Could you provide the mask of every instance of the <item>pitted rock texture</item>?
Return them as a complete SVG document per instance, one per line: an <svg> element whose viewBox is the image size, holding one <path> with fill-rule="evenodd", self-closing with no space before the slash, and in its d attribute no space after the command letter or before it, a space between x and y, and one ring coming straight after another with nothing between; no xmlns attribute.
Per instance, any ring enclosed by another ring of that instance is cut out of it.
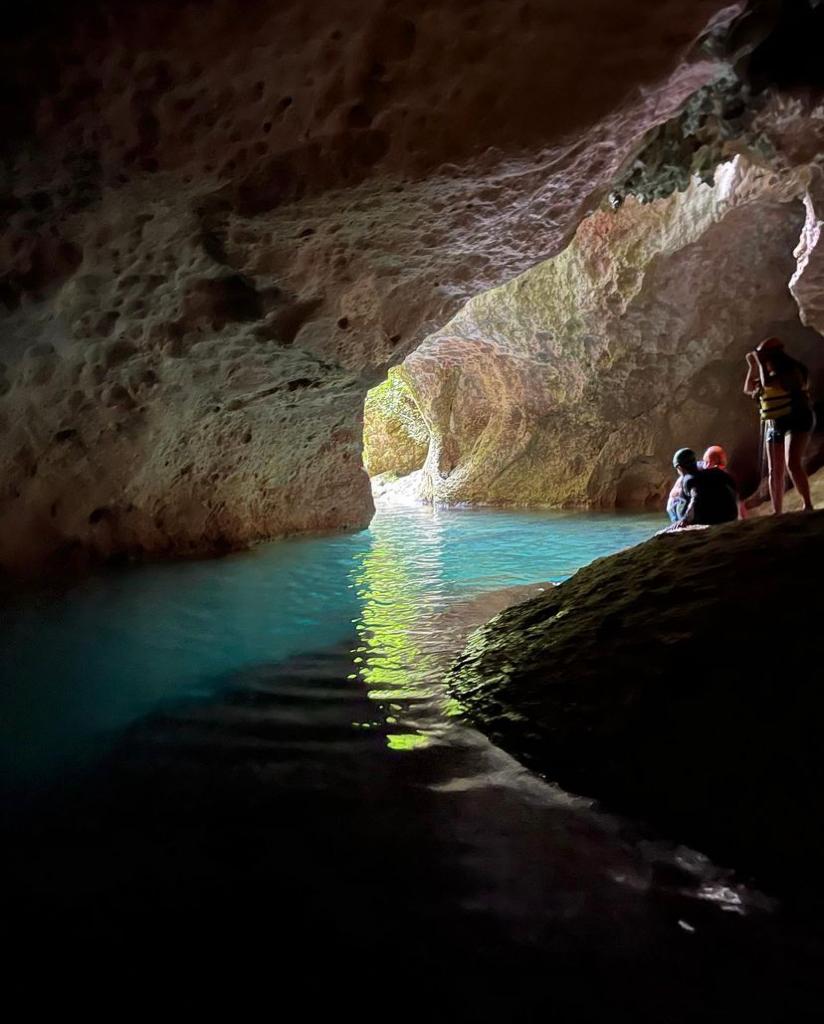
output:
<svg viewBox="0 0 824 1024"><path fill-rule="evenodd" d="M776 175L738 158L720 167L712 187L694 181L686 191L645 205L629 198L617 211L600 211L583 221L568 249L506 285L480 295L406 360L405 366L432 438L419 496L444 504L631 506L658 504L670 486L672 452L685 444L700 450L712 443L723 443L731 457L731 468L744 491L757 483L759 432L755 408L742 392L745 352L770 333L782 335L789 349L813 368L814 386L821 392L824 352L820 336L801 327L788 285L794 266L792 254L804 222L802 178L795 174Z"/></svg>
<svg viewBox="0 0 824 1024"><path fill-rule="evenodd" d="M175 3L152 0L111 5L91 1L51 6L51 16L7 36L2 46L4 125L0 298L2 304L0 566L31 567L68 549L102 554L203 552L287 531L366 524L373 505L358 457L364 392L477 291L499 284L559 250L648 130L675 114L688 95L718 74L718 63L693 45L701 34L728 22L744 5L720 0L641 0L617 9L611 0L535 0L518 4L349 0L330 9L301 2Z"/></svg>
<svg viewBox="0 0 824 1024"><path fill-rule="evenodd" d="M821 903L820 864L824 849L824 818L816 811L823 778L819 726L824 705L816 637L824 608L823 592L814 582L824 566L824 512L790 514L660 537L615 556L598 560L543 596L507 610L474 634L451 672L452 688L472 718L492 739L570 791L602 800L609 807L643 817L674 839L696 847L729 866L756 872L773 887L798 890L806 905L812 885L816 902Z"/></svg>

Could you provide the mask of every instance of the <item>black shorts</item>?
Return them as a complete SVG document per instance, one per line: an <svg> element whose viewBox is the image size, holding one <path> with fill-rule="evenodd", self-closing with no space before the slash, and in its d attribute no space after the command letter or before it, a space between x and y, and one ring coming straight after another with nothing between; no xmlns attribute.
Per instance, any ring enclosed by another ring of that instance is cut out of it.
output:
<svg viewBox="0 0 824 1024"><path fill-rule="evenodd" d="M782 442L787 434L812 432L815 421L813 410L809 407L792 411L791 413L776 420L767 422L766 442L771 444Z"/></svg>

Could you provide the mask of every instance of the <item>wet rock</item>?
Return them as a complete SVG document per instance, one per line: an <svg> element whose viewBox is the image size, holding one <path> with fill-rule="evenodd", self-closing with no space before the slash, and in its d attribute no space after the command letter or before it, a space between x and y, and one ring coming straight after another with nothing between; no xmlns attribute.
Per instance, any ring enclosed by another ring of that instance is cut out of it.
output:
<svg viewBox="0 0 824 1024"><path fill-rule="evenodd" d="M599 798L604 805L646 818L660 829L736 868L755 871L763 883L778 889L799 889L812 882L820 893L820 864L824 849L824 818L819 811L824 769L820 753L820 726L824 705L815 637L824 609L821 589L810 583L824 566L824 512L783 515L657 539L592 564L543 596L506 611L474 634L451 671L451 685L473 720L497 742L570 791Z"/></svg>

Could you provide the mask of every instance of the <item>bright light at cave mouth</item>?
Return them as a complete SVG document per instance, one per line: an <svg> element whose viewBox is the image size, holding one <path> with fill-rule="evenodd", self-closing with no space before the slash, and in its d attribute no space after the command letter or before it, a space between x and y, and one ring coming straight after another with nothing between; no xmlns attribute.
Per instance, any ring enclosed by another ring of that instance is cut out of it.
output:
<svg viewBox="0 0 824 1024"><path fill-rule="evenodd" d="M420 409L409 373L401 366L390 370L386 380L369 391L366 398L364 410L364 465L373 481L373 488L378 494L383 488L403 486L404 479L411 485L411 476L423 468L429 448L430 433Z"/></svg>

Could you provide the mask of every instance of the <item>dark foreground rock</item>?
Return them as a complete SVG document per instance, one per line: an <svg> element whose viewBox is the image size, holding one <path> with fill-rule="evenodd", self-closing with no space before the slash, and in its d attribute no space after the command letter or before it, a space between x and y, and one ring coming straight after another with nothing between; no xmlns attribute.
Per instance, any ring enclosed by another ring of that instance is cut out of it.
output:
<svg viewBox="0 0 824 1024"><path fill-rule="evenodd" d="M545 595L509 609L474 634L450 672L451 684L472 717L494 740L567 789L599 798L605 805L645 818L677 839L693 845L783 891L807 885L824 859L824 806L823 802L824 690L821 666L821 635L824 631L824 512L794 514L661 538L596 562Z"/></svg>

